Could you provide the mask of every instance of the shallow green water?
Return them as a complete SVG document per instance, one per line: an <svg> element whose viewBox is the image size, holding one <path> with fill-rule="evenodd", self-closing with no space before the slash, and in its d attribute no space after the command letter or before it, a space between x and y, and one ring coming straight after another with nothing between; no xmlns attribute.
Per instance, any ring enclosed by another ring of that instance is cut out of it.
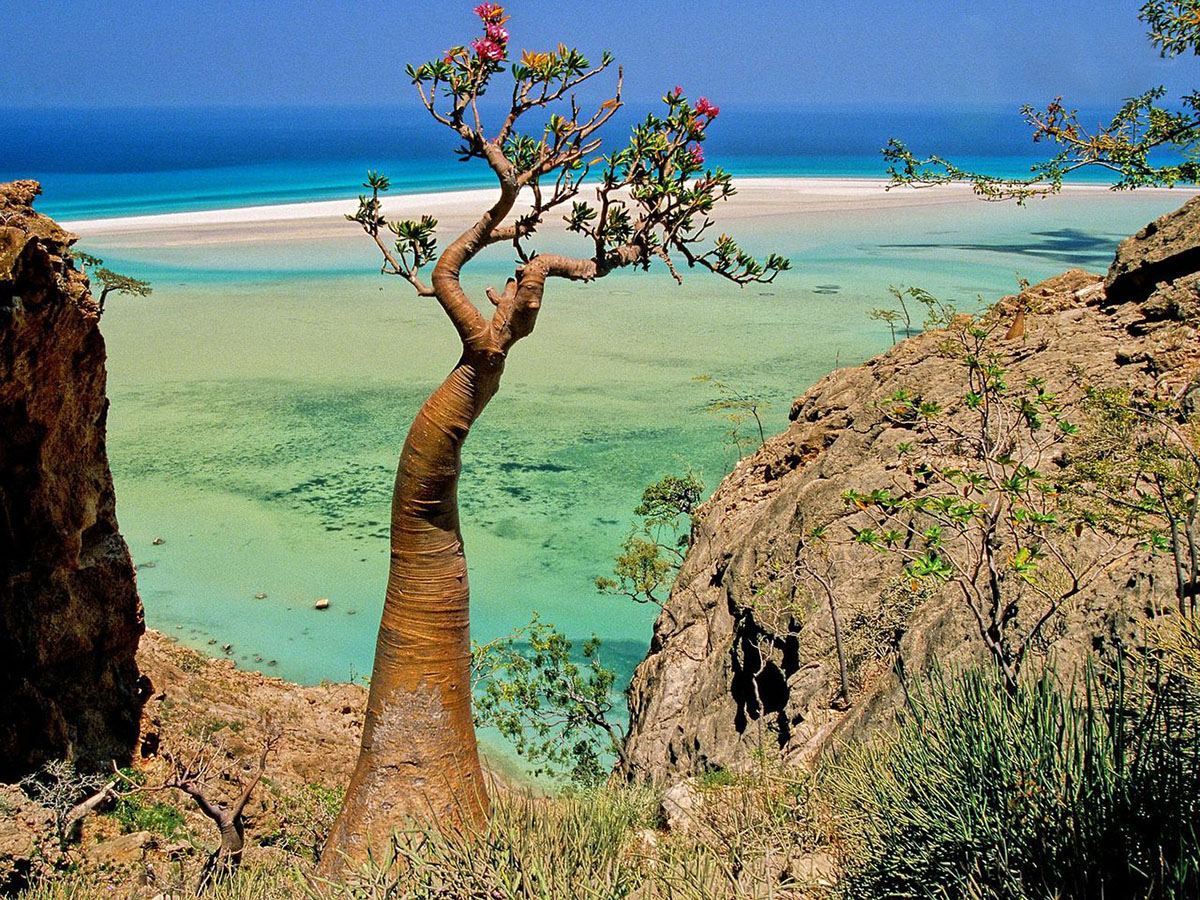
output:
<svg viewBox="0 0 1200 900"><path fill-rule="evenodd" d="M113 298L103 323L109 346L110 450L121 524L137 562L148 624L218 655L226 643L239 664L308 683L369 672L387 565L386 527L396 457L412 414L457 358L454 335L438 309L378 275L371 249L349 226L345 240L148 247L120 237L83 243L114 266L155 281L149 301ZM534 609L572 636L601 635L610 661L628 675L648 642L653 609L596 595L591 578L606 573L645 482L691 466L712 489L733 460L724 425L702 410L714 392L692 378L706 373L766 398L768 431L781 431L793 397L837 364L857 363L890 344L886 326L866 318L867 310L887 303L888 284L916 284L968 306L1012 291L1018 274L1035 281L1072 266L1103 270L1118 239L1186 199L1179 194L1054 198L1024 210L986 204L833 214L814 219L751 221L747 244L790 254L796 268L771 286L742 289L695 274L680 288L662 274L618 274L592 285L552 284L536 330L510 357L505 382L467 443L461 493L476 639L488 640L526 622ZM480 261L469 287L501 282L512 267L502 253ZM332 608L318 613L312 602L327 595Z"/></svg>

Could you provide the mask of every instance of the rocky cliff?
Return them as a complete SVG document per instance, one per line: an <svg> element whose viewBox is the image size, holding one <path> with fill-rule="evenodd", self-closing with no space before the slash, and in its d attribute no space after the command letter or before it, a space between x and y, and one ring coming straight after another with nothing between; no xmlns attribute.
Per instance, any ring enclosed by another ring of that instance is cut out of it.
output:
<svg viewBox="0 0 1200 900"><path fill-rule="evenodd" d="M0 185L0 781L13 780L51 758L72 757L82 765L107 767L109 759L127 757L138 736L139 675L134 656L144 624L130 554L117 526L112 479L105 450L106 396L105 346L98 328L98 308L68 250L76 238L31 209L40 186L29 181Z"/></svg>
<svg viewBox="0 0 1200 900"><path fill-rule="evenodd" d="M850 661L851 703L842 701L829 606L817 583L796 568L804 533L828 525L831 533L849 534L860 512L843 501L846 489L866 491L890 485L902 464L897 445L912 440L912 431L888 412L891 399L901 390L961 413L964 384L962 362L943 353L946 332L930 331L914 336L860 367L837 370L795 402L788 430L739 463L694 518L691 549L630 688L631 730L628 752L636 767L661 780L716 767L740 768L758 747L777 749L793 762L811 757L829 743L884 723L901 699L894 667L897 657L912 672L932 662L965 662L984 653L977 625L950 590L932 591L899 576L897 559L846 543L831 543L819 573L833 588ZM1021 314L1025 331L997 344L1012 383L1045 377L1051 391L1067 397L1081 384L1169 388L1194 413L1200 405L1200 203L1199 197L1122 244L1107 278L1071 271L1000 302L986 317L999 336ZM1171 586L1171 578L1141 554L1114 567L1071 604L1048 636L1044 652L1064 655L1136 635L1139 621Z"/></svg>

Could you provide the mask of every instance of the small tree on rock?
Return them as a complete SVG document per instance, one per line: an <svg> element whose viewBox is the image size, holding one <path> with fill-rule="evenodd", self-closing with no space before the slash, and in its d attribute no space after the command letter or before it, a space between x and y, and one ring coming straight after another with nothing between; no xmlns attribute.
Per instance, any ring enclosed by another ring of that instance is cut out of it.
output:
<svg viewBox="0 0 1200 900"><path fill-rule="evenodd" d="M891 397L882 410L896 427L911 430L914 439L897 445L904 467L891 486L844 492L844 502L864 520L852 528L854 542L903 559L905 575L915 584L925 581L949 585L960 595L990 656L1012 688L1029 653L1045 643L1047 626L1110 566L1136 550L1131 528L1100 529L1092 517L1077 515L1060 478L1054 475L1078 426L1068 419L1066 404L1035 377L1013 385L1004 350L996 344L997 322L963 317L950 331L943 350L961 360L964 392L948 407L904 389Z"/></svg>
<svg viewBox="0 0 1200 900"><path fill-rule="evenodd" d="M104 312L106 300L111 293L140 297L149 296L153 290L150 282L133 278L103 267L103 259L82 251L76 251L71 255L85 267L90 279L100 284L101 290L96 299L100 315Z"/></svg>

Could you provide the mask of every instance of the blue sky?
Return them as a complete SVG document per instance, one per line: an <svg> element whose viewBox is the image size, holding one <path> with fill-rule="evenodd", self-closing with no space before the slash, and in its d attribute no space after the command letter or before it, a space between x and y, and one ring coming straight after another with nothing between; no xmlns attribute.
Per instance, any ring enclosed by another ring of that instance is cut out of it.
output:
<svg viewBox="0 0 1200 900"><path fill-rule="evenodd" d="M625 66L627 94L633 100L657 96L678 81L725 104L1018 104L1027 100L1042 103L1061 92L1077 106L1105 106L1157 83L1178 90L1195 87L1196 59L1160 60L1136 18L1137 0L811 0L747 2L581 2L577 0L513 0L509 5L514 46L551 47L561 38L589 53L611 48ZM0 106L283 105L391 103L409 98L403 67L475 36L474 2L205 0L201 2L119 2L115 0L8 0L0 40Z"/></svg>

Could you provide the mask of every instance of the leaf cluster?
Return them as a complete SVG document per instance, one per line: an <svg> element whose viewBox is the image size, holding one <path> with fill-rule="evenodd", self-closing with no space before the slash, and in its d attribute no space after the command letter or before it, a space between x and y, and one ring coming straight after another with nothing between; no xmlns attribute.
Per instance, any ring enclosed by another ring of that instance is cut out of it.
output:
<svg viewBox="0 0 1200 900"><path fill-rule="evenodd" d="M719 111L702 98L693 105L679 88L662 97L666 110L660 114L650 113L633 128L627 146L607 155L596 202L576 201L565 219L568 230L592 239L600 256L631 244L642 250L637 262L646 268L654 256L661 257L678 280L670 253L679 252L690 267L701 266L740 284L755 282L768 283L791 266L788 260L774 253L759 261L728 234L718 234L709 250L700 249L714 223L711 216L717 204L736 194L730 174L720 167L706 167L703 147L709 128Z"/></svg>
<svg viewBox="0 0 1200 900"><path fill-rule="evenodd" d="M553 208L569 208L564 218L568 231L589 239L592 258L572 261L567 277L600 277L622 266L646 267L660 259L676 279L680 278L672 254L740 284L771 281L790 264L776 253L759 260L724 233L708 242L716 204L735 194L730 177L722 168L705 168L702 144L719 109L702 97L692 104L679 88L664 97L665 113L651 114L634 127L627 145L603 155L599 131L622 104L620 73L614 96L586 115L579 106L574 90L611 66L614 58L606 51L595 66L578 50L561 43L550 51L525 50L512 62L503 7L485 2L477 9L485 34L468 45L453 47L440 57L405 69L429 115L458 135L460 160L483 159L496 172L503 191L499 217L483 216L477 233L461 236L468 259L483 246L500 241L511 242L520 263L527 264L538 254L527 244ZM382 272L403 276L424 296L436 293L420 279L420 269L437 258L433 218L391 224L382 213L379 198L389 187L386 177L371 172L356 212L347 216L373 237L383 256ZM511 77L511 97L504 120L496 131L486 128L479 101L506 71ZM501 224L514 198L523 190L532 195L530 208L509 224ZM582 199L582 187L594 165L603 167L593 199ZM534 110L545 112L544 124L530 131L519 130L524 116ZM380 238L385 225L397 236L391 247Z"/></svg>
<svg viewBox="0 0 1200 900"><path fill-rule="evenodd" d="M1200 55L1200 0L1147 0L1140 9L1139 18L1149 29L1149 36L1153 44L1158 47L1163 57L1173 57L1190 51L1195 55Z"/></svg>
<svg viewBox="0 0 1200 900"><path fill-rule="evenodd" d="M640 520L622 544L621 551L614 560L613 577L597 577L593 582L600 593L626 597L640 603L652 603L662 608L665 602L664 592L669 592L684 558L690 539L691 519L702 498L704 486L696 476L690 472L682 475L668 475L644 489L641 501L633 512Z"/></svg>
<svg viewBox="0 0 1200 900"><path fill-rule="evenodd" d="M575 783L595 784L607 775L606 754L622 755L624 736L610 718L615 672L601 664L599 639L592 637L582 644L577 657L573 652L573 643L549 623L542 622L536 614L531 622L509 637L473 648L473 666L476 685L475 712L477 725L495 727L533 767L534 774L565 775Z"/></svg>
<svg viewBox="0 0 1200 900"><path fill-rule="evenodd" d="M969 182L977 196L990 201L1014 200L1019 204L1060 191L1066 177L1083 168L1101 168L1113 178L1113 190L1200 183L1200 93L1190 91L1172 104L1165 102L1166 90L1160 85L1128 99L1108 121L1091 130L1080 121L1078 111L1065 106L1060 96L1043 108L1027 105L1021 110L1034 142L1053 146L1057 152L1048 159L1031 167L1028 178L1007 178L962 168L941 156L916 157L902 140L891 139L882 150L892 184L925 187L953 182ZM1150 39L1166 58L1189 52L1200 55L1200 0L1147 0L1140 9L1139 18L1148 26Z"/></svg>

